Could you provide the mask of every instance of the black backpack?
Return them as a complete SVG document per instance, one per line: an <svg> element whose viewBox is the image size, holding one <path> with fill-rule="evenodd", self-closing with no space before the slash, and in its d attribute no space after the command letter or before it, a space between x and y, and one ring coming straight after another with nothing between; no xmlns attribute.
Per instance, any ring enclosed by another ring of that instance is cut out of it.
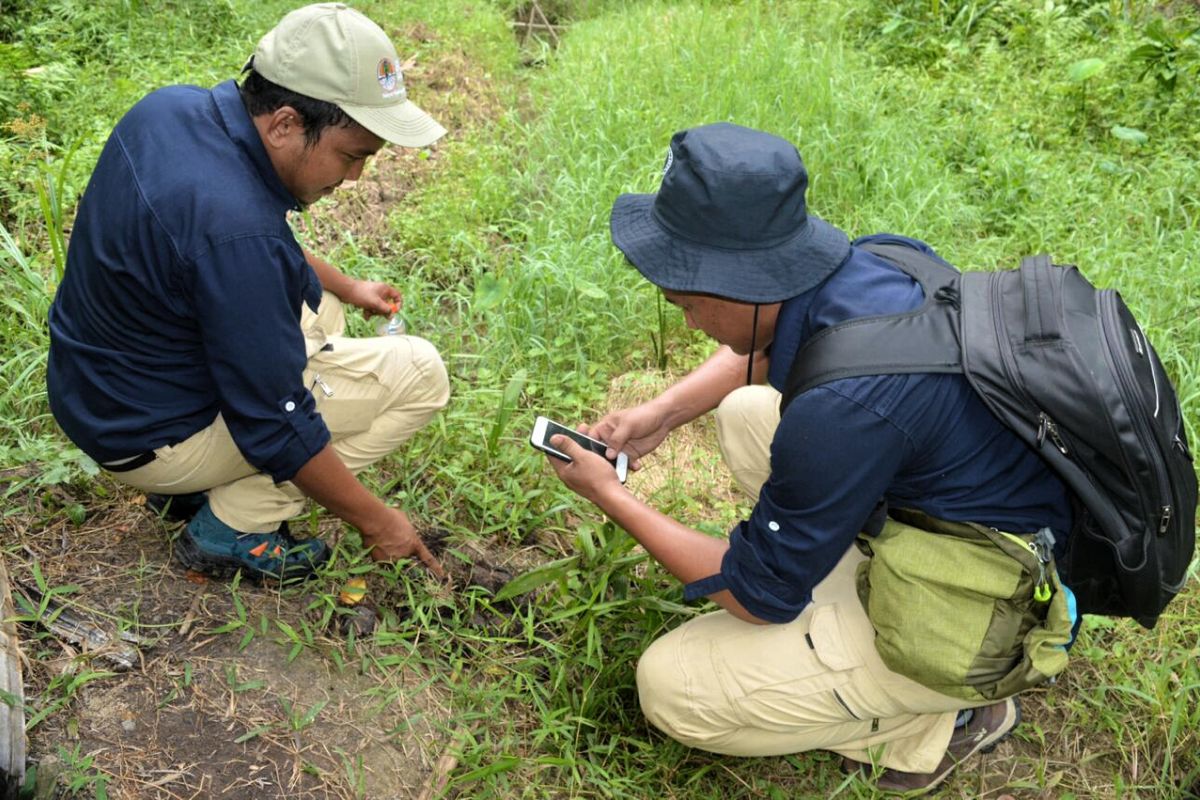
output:
<svg viewBox="0 0 1200 800"><path fill-rule="evenodd" d="M800 349L788 377L780 409L808 389L839 378L900 373L962 373L993 414L1046 460L1075 496L1075 523L1060 571L1077 598L1078 612L1131 617L1151 629L1164 608L1184 585L1194 548L1197 483L1178 399L1158 357L1116 290L1095 289L1074 266L1053 266L1046 255L1023 259L1019 270L962 273L904 244L865 246L921 283L926 300L920 309L901 314L850 320L818 332Z"/></svg>

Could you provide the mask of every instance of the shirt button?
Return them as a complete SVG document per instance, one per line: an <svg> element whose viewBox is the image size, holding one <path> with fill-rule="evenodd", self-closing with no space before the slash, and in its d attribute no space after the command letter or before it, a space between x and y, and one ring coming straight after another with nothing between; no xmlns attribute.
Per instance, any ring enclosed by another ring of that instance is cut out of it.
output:
<svg viewBox="0 0 1200 800"><path fill-rule="evenodd" d="M771 531L776 532L780 530L780 525L775 521L771 521L768 523L768 527Z"/></svg>
<svg viewBox="0 0 1200 800"><path fill-rule="evenodd" d="M295 402L289 400L284 407L287 412L291 412L295 410L296 406Z"/></svg>

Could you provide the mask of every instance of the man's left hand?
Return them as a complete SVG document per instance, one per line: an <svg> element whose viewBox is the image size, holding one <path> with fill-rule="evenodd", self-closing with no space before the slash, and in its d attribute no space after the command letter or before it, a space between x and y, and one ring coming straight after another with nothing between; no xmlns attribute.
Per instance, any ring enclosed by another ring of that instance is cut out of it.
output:
<svg viewBox="0 0 1200 800"><path fill-rule="evenodd" d="M375 315L386 315L392 312L394 306L400 306L404 300L400 291L385 282L361 280L355 280L341 300L362 309L365 319Z"/></svg>

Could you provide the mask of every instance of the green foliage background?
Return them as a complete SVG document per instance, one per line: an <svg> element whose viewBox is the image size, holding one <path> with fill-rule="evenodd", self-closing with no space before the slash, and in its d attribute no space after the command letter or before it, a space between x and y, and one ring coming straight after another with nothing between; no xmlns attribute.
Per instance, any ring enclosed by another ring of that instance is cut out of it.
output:
<svg viewBox="0 0 1200 800"><path fill-rule="evenodd" d="M672 132L722 119L771 131L797 143L810 169L812 210L855 235L889 230L925 239L960 267L994 268L1043 249L1123 292L1174 375L1196 441L1200 182L1200 17L1192 3L1153 4L1136 0L982 0L647 2L560 0L542 6L568 28L557 50L535 40L519 47L506 22L524 7L514 2L359 3L372 18L399 26L421 21L438 35L417 45L425 57L462 50L495 84L501 105L490 120L456 131L437 170L388 215L389 242L337 238L330 256L351 273L384 277L405 288L410 326L439 345L451 368L455 396L449 409L373 481L459 535L522 544L539 531L559 534L573 546L524 584L542 586L544 606L517 614L504 638L463 637L459 618L432 600L400 633L433 666L503 665L457 687L466 717L487 723L464 757L461 789L471 796L723 797L870 795L820 755L743 762L687 751L650 732L636 707L631 675L638 651L686 614L672 583L553 480L523 439L534 412L580 420L603 406L611 377L631 370L686 369L705 355L708 345L656 308L655 295L608 243L607 212L619 192L653 192ZM76 200L111 126L146 90L174 82L210 85L235 75L256 40L293 3L160 0L7 0L0 8L0 254L7 309L0 321L0 467L38 466L7 482L15 513L20 490L67 482L104 491L89 460L63 440L48 415L44 392L45 313L61 270L59 249ZM1179 797L1200 781L1197 631L1193 590L1150 636L1123 622L1092 620L1078 649L1081 677L1045 698L1047 715L1080 735L1107 737L1091 767L1065 767L1053 752L1026 757L1023 787L1082 797ZM661 499L667 513L694 514L696 499L668 494ZM726 530L740 510L721 508L705 529ZM1033 744L1051 737L1036 719L1023 736ZM965 778L950 793L970 797Z"/></svg>

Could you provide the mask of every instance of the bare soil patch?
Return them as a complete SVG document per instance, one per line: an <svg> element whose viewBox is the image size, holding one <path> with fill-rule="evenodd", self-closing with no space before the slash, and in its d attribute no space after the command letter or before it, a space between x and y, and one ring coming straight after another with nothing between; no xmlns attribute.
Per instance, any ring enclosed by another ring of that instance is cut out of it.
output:
<svg viewBox="0 0 1200 800"><path fill-rule="evenodd" d="M28 758L41 769L39 784L64 783L74 775L71 762L91 757L93 770L107 776L109 798L416 798L433 783L435 766L452 740L451 681L409 647L377 643L374 631L395 629L404 618L406 593L440 593L452 607L465 588L476 585L494 591L528 566L520 552L492 556L483 542L457 543L436 530L425 537L447 566L452 582L441 586L417 566L403 572L399 586L382 585L369 575L367 601L355 608L340 606L328 615L341 584L319 578L299 587L225 583L186 573L171 560L171 541L177 528L145 510L143 497L110 483L101 484L111 499L106 505L57 489L54 504L91 503L88 521L77 526L31 497L31 514L12 514L3 521L7 561L17 593L38 602L35 566L48 588L75 587L53 598L65 602L64 613L94 624L112 638L112 644L79 643L27 620L20 628L29 716L61 699L61 707L33 729ZM109 657L128 646L115 635L123 627L140 638L131 669L123 669ZM333 543L342 534L339 522L321 523L321 535ZM101 672L68 693L65 683ZM498 621L477 616L473 623L484 630ZM37 518L57 520L38 530L30 524Z"/></svg>
<svg viewBox="0 0 1200 800"><path fill-rule="evenodd" d="M144 640L133 668L119 672L105 655L112 648L73 643L34 624L23 625L27 698L40 697L41 707L67 694L62 682L91 673L111 673L81 685L58 711L33 729L29 758L46 773L70 769L58 748L93 758L93 767L109 777L110 798L230 797L243 798L409 797L418 794L442 748L442 733L447 716L442 685L430 681L421 664L377 674L359 670L350 658L340 670L332 653L345 651L345 641L337 625L322 629L313 624L311 594L327 586L298 590L242 585L234 595L227 584L192 580L171 562L170 528L138 506L138 497L113 487L116 503L93 511L90 522L76 528L64 519L43 530L16 530L13 516L6 525L22 544L8 559L19 592L32 593L34 563L49 587L78 587L59 597L69 604L66 612L90 621L112 635L123 620ZM297 631L317 631L310 644L294 653L280 622Z"/></svg>

